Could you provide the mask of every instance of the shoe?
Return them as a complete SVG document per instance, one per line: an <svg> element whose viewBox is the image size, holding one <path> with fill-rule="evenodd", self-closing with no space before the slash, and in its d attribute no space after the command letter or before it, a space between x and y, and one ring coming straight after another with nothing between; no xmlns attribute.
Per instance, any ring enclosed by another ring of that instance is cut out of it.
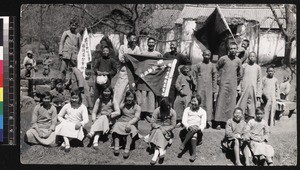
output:
<svg viewBox="0 0 300 170"><path fill-rule="evenodd" d="M171 138L168 142L167 147L170 147L172 145L173 141Z"/></svg>
<svg viewBox="0 0 300 170"><path fill-rule="evenodd" d="M99 144L93 144L93 149L98 150L99 150L98 145Z"/></svg>
<svg viewBox="0 0 300 170"><path fill-rule="evenodd" d="M189 158L190 162L194 162L196 159L196 155L193 155Z"/></svg>
<svg viewBox="0 0 300 170"><path fill-rule="evenodd" d="M129 153L130 151L129 150L125 150L123 153L123 158L126 159L129 157Z"/></svg>
<svg viewBox="0 0 300 170"><path fill-rule="evenodd" d="M158 163L161 164L164 162L165 155L163 155L159 156L159 158Z"/></svg>
<svg viewBox="0 0 300 170"><path fill-rule="evenodd" d="M67 153L70 152L70 146L66 146L65 149L66 154Z"/></svg>
<svg viewBox="0 0 300 170"><path fill-rule="evenodd" d="M235 163L235 166L244 166L239 162L240 163Z"/></svg>
<svg viewBox="0 0 300 170"><path fill-rule="evenodd" d="M118 147L118 149L115 148L114 151L114 155L117 156L118 156L120 152Z"/></svg>
<svg viewBox="0 0 300 170"><path fill-rule="evenodd" d="M221 130L221 126L219 125L214 129L219 130Z"/></svg>
<svg viewBox="0 0 300 170"><path fill-rule="evenodd" d="M60 150L64 150L65 148L65 143L62 143L60 147Z"/></svg>
<svg viewBox="0 0 300 170"><path fill-rule="evenodd" d="M157 161L158 160L153 161L152 159L150 162L150 165L155 165Z"/></svg>

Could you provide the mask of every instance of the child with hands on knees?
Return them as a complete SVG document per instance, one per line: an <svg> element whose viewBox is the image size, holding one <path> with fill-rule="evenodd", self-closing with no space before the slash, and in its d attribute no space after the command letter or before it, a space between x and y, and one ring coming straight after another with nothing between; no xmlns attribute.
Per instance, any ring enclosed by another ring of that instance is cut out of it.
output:
<svg viewBox="0 0 300 170"><path fill-rule="evenodd" d="M112 122L110 121L117 116L120 115L120 111L118 103L113 101L113 90L111 86L107 86L102 92L96 101L92 112L92 121L93 123L91 127L90 131L87 135L88 139L94 137L93 144L93 148L98 151L98 142L100 135L100 134L105 135L109 132L110 128L109 126Z"/></svg>

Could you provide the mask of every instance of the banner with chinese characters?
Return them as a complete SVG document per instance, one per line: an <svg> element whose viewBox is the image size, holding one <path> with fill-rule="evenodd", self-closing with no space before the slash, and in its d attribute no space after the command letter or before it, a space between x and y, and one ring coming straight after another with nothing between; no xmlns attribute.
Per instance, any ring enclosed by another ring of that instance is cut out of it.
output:
<svg viewBox="0 0 300 170"><path fill-rule="evenodd" d="M125 57L127 57L126 66L128 71L128 75L129 83L130 88L136 88L134 87L138 84L137 83L142 82L140 80L148 86L153 92L156 96L167 97L168 97L173 76L175 68L177 61L176 59L166 59L143 55L125 54Z"/></svg>
<svg viewBox="0 0 300 170"><path fill-rule="evenodd" d="M77 59L77 68L82 72L84 77L86 76L85 71L87 67L87 63L91 61L92 60L91 51L90 38L88 34L87 29L85 29L83 36L83 37Z"/></svg>

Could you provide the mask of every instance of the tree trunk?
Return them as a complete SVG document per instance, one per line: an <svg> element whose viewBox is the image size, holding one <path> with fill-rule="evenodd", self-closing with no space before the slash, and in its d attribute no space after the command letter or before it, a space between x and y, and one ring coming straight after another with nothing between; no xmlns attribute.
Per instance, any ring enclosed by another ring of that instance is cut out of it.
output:
<svg viewBox="0 0 300 170"><path fill-rule="evenodd" d="M285 36L285 60L284 62L287 67L291 66L290 65L290 61L291 47L293 39L293 13L290 11L292 11L290 3L285 5L286 21L286 31L288 35L289 36Z"/></svg>
<svg viewBox="0 0 300 170"><path fill-rule="evenodd" d="M43 29L42 31L43 19L43 7L41 3L40 6L40 21L39 25L40 23L39 28L39 33L38 44L37 51L38 49L37 53L39 59L40 53L40 49L41 41L42 33Z"/></svg>

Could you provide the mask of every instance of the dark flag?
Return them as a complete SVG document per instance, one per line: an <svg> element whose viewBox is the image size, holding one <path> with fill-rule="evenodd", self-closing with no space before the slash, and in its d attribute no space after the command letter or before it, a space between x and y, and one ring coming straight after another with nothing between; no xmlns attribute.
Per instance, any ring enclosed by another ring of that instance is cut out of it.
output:
<svg viewBox="0 0 300 170"><path fill-rule="evenodd" d="M168 97L173 75L177 61L176 59L166 59L150 56L143 55L125 54L125 56L128 60L126 61L127 73L128 73L129 85L131 89L135 89L137 83L141 80L151 89L156 96L164 97Z"/></svg>
<svg viewBox="0 0 300 170"><path fill-rule="evenodd" d="M220 56L226 55L227 54L225 45L226 39L229 33L230 33L230 29L227 24L225 20L226 19L222 19L222 15L220 11L217 7L213 12L207 19L204 24L203 27L195 31L194 30L194 35L197 40L201 42L204 46L212 52L212 54L217 54Z"/></svg>

